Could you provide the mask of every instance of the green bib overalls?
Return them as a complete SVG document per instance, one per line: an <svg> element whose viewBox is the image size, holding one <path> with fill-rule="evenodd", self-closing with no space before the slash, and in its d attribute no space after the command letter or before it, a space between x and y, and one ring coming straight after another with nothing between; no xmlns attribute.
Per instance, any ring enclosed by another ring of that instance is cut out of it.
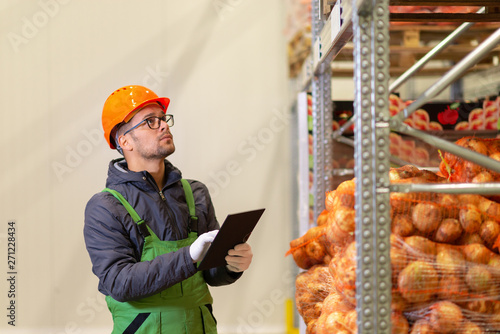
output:
<svg viewBox="0 0 500 334"><path fill-rule="evenodd" d="M148 334L178 334L217 333L216 323L211 311L211 305L213 301L201 271L196 274L154 295L139 300L127 302L119 302L109 296L105 298L112 315L114 324L112 334L124 333L129 334L133 333ZM146 236L144 243L141 261L149 261L160 255L176 251L181 248L191 245L197 237L197 232L190 232L187 239L172 241L161 241L119 192L107 188L102 191L108 191L121 202ZM182 184L185 192L191 219L196 219L193 194L190 185L186 180L182 179Z"/></svg>

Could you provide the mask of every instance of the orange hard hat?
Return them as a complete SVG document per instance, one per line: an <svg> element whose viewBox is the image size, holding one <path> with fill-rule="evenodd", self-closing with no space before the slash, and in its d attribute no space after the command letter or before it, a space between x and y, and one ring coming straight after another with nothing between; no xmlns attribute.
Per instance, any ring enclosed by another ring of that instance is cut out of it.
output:
<svg viewBox="0 0 500 334"><path fill-rule="evenodd" d="M119 88L110 95L105 102L102 114L102 124L105 138L111 148L116 149L113 129L119 124L123 122L128 122L135 114L139 109L150 103L159 103L162 107L165 114L171 99L164 97L160 97L151 90L145 87L137 85L130 85Z"/></svg>

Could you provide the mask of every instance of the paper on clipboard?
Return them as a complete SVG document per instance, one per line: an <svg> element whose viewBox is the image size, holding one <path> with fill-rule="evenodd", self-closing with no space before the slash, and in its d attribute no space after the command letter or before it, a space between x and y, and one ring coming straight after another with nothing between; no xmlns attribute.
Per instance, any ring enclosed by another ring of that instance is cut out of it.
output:
<svg viewBox="0 0 500 334"><path fill-rule="evenodd" d="M198 266L198 271L226 265L225 258L229 250L238 244L246 242L263 213L265 209L259 209L250 211L233 214L228 215L225 220L207 252L205 256Z"/></svg>

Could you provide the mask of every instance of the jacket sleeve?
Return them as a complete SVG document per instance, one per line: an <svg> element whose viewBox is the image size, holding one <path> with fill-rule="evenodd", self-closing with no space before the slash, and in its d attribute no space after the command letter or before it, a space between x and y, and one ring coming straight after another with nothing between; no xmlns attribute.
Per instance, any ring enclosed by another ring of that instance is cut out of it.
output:
<svg viewBox="0 0 500 334"><path fill-rule="evenodd" d="M203 183L196 181L191 181L191 185L197 208L203 208L197 212L197 215L204 214L204 225L199 226L199 234L221 228L216 218L214 207L207 187ZM204 278L208 285L213 286L221 286L231 284L241 277L243 273L236 273L228 271L225 266L214 268L203 271Z"/></svg>
<svg viewBox="0 0 500 334"><path fill-rule="evenodd" d="M121 204L110 194L101 193L95 195L88 203L85 210L84 236L87 250L90 256L93 272L99 279L99 288L105 295L109 295L116 300L122 302L140 299L157 293L193 275L197 271L189 254L189 247L184 247L175 252L157 256L154 260L141 262L140 257L143 242L136 225Z"/></svg>
<svg viewBox="0 0 500 334"><path fill-rule="evenodd" d="M211 286L220 286L232 284L236 281L241 277L243 273L241 272L235 273L237 272L231 272L227 270L225 266L222 267L212 268L203 272L204 277L206 282Z"/></svg>

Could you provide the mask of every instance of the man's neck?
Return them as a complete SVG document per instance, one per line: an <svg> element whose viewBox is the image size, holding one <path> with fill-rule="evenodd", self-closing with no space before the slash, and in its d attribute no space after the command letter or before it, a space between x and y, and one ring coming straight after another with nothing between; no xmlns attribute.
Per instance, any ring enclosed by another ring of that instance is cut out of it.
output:
<svg viewBox="0 0 500 334"><path fill-rule="evenodd" d="M154 179L160 191L163 187L165 182L165 165L164 160L157 160L159 161L153 160L155 161L140 161L128 162L128 166L129 170L137 172L146 171L150 173Z"/></svg>

